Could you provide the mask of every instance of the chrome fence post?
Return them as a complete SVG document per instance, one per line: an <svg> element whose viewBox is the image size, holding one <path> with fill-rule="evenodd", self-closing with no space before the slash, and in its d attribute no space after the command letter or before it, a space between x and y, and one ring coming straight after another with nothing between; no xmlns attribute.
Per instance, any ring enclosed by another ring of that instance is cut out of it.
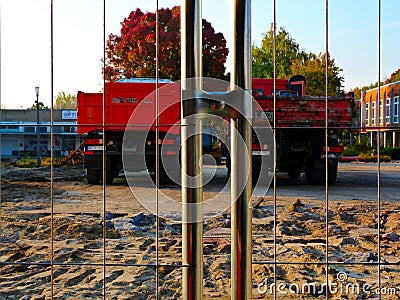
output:
<svg viewBox="0 0 400 300"><path fill-rule="evenodd" d="M251 128L252 114L252 110L251 103L245 104L246 114L231 120L231 149L232 153L231 166L231 213L232 217L231 228L232 241L231 248L231 299L251 299L252 283L251 277L252 271L252 266L251 262L252 256L252 218L250 205L252 189L252 180L251 176L252 172L251 155L252 132ZM233 63L231 77L231 84L248 91L251 93L251 82L252 78L251 73L251 11L251 0L235 0L234 5L233 28L234 32ZM238 137L244 140L246 149L238 149L240 144L237 141Z"/></svg>
<svg viewBox="0 0 400 300"><path fill-rule="evenodd" d="M181 150L182 180L182 252L183 274L182 291L183 299L202 299L203 293L203 252L202 247L203 241L202 236L203 232L202 221L202 182L200 164L200 159L202 155L202 141L201 134L195 134L201 132L201 120L197 118L192 118L186 119L186 114L182 100L181 105L182 117L181 138L182 146ZM197 90L201 89L201 84L200 80L189 81L191 85L185 80L189 78L198 78L202 77L202 33L201 0L184 0L181 9L181 90Z"/></svg>

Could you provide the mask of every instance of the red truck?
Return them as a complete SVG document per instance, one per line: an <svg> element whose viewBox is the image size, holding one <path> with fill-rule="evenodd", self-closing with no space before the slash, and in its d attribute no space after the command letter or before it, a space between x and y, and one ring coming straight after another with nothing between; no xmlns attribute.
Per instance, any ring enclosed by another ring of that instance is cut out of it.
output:
<svg viewBox="0 0 400 300"><path fill-rule="evenodd" d="M143 164L139 161L145 156L147 170L154 175L156 168L156 144L159 148L164 158L174 160L179 153L178 149L180 138L179 126L172 126L179 123L181 118L180 111L180 84L171 84L170 80L160 79L157 84L154 78L135 78L114 82L106 82L105 87L105 96L101 93L86 93L79 91L77 95L77 110L78 134L85 135L84 148L84 165L87 176L87 181L92 184L99 184L103 178L103 148L105 144L106 184L111 184L123 167L123 154L129 157L129 169L125 166L126 171L143 171ZM211 154L220 162L221 150L218 139L208 126L203 134L203 152ZM160 167L159 180L161 184L170 182L164 168ZM158 106L156 106L155 92L157 85L161 89L162 93ZM128 135L123 146L125 130L135 131L135 135ZM131 114L140 106L140 114L136 113L132 121ZM157 108L160 113L157 125L156 122L156 114ZM156 140L156 124L159 129L158 142ZM141 141L145 141L145 150L140 145ZM170 88L162 89L167 83Z"/></svg>
<svg viewBox="0 0 400 300"><path fill-rule="evenodd" d="M274 91L274 79L253 78L253 96L266 114L275 132L276 172L286 172L291 178L297 178L300 173L305 173L307 182L311 184L325 184L325 156L328 152L328 184L334 184L337 176L338 159L343 151L343 147L339 146L336 136L338 130L351 126L353 99L351 95L340 97L328 97L328 128L326 128L326 97L304 96L306 79L297 75L287 80L277 78ZM155 79L136 78L132 79L106 83L104 100L102 93L91 93L77 92L78 134L85 134L85 154L84 165L86 169L88 183L98 184L102 178L103 145L105 145L106 171L106 183L110 184L122 168L122 145L124 133L130 117L135 108L143 101L147 102L148 116L152 116L156 110L156 101L145 97L156 89ZM146 158L147 170L151 173L155 171L155 162L156 144L161 145L163 156L177 156L176 146L180 140L180 129L173 129L165 140L167 131L171 131L172 124L178 123L181 116L179 103L171 105L168 100L159 103L159 112L168 107L159 117L159 141L156 143L155 123L143 114L134 123L145 124L152 122L150 129L146 134L146 147L143 154L133 149L134 154ZM253 178L259 178L259 168L262 155L271 155L274 145L260 145L254 135L252 148L253 170ZM214 145L219 143L211 134L209 138L203 139L203 150L215 152ZM168 177L160 167L160 183L168 182ZM171 82L167 80L159 80L159 87ZM230 157L227 153L226 160L229 175ZM327 149L325 145L325 132L329 133ZM275 111L276 123L274 119L274 92L276 96ZM141 131L140 126L133 130ZM129 171L141 171L133 169ZM103 123L103 113L105 118Z"/></svg>
<svg viewBox="0 0 400 300"><path fill-rule="evenodd" d="M308 184L325 184L326 154L328 152L328 184L334 184L337 178L338 166L338 160L343 151L343 147L339 145L337 137L338 130L352 126L353 94L337 97L328 97L327 101L328 115L328 121L326 125L326 98L319 96L304 96L306 80L303 76L296 75L287 80L277 78L276 83L275 122L274 117L274 79L267 79L253 78L253 96L266 114L272 126L275 130L276 162L276 172L284 172L292 178L297 179L300 173L304 173ZM259 176L257 157L253 152L253 178ZM255 142L252 148L257 150L261 147ZM325 136L326 132L328 137L326 146Z"/></svg>

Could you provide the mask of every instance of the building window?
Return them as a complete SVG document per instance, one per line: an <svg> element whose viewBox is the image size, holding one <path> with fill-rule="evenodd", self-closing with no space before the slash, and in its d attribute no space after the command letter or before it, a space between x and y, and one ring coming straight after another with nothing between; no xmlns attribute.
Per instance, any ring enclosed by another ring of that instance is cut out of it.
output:
<svg viewBox="0 0 400 300"><path fill-rule="evenodd" d="M24 132L27 133L34 133L36 131L34 126L28 126L24 128Z"/></svg>
<svg viewBox="0 0 400 300"><path fill-rule="evenodd" d="M394 123L399 123L399 96L395 96L394 98L393 113L393 119Z"/></svg>
<svg viewBox="0 0 400 300"><path fill-rule="evenodd" d="M75 137L70 137L64 136L61 141L61 149L63 153L64 156L67 156L71 151L76 149L75 142Z"/></svg>
<svg viewBox="0 0 400 300"><path fill-rule="evenodd" d="M19 126L17 125L8 125L8 130L11 131L19 131Z"/></svg>
<svg viewBox="0 0 400 300"><path fill-rule="evenodd" d="M380 100L379 103L379 112L378 110L379 116L379 124L382 124L383 122L383 118L382 118L384 110L383 112L383 100Z"/></svg>
<svg viewBox="0 0 400 300"><path fill-rule="evenodd" d="M391 100L390 102L391 99L390 98L386 98L386 109L385 113L386 123L389 124L390 124L390 104Z"/></svg>
<svg viewBox="0 0 400 300"><path fill-rule="evenodd" d="M366 103L365 114L365 118L366 126L369 126L370 124L369 108L369 103Z"/></svg>
<svg viewBox="0 0 400 300"><path fill-rule="evenodd" d="M375 102L372 102L371 105L371 124L374 125L376 124L376 119L375 106Z"/></svg>
<svg viewBox="0 0 400 300"><path fill-rule="evenodd" d="M58 126L57 133L76 133L77 130L76 126L64 125L60 125L62 126Z"/></svg>
<svg viewBox="0 0 400 300"><path fill-rule="evenodd" d="M3 132L19 132L19 126L17 125L1 125L0 130Z"/></svg>

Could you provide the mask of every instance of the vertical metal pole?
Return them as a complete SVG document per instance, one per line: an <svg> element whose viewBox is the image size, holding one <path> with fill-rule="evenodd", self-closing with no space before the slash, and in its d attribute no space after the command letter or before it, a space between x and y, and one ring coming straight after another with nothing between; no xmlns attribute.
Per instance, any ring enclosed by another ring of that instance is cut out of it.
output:
<svg viewBox="0 0 400 300"><path fill-rule="evenodd" d="M380 138L380 130L381 126L379 121L379 117L381 113L380 111L381 87L381 28L381 0L378 0L378 88L378 92L376 105L376 109L378 112L378 117L376 118L377 128L377 183L378 217L377 223L378 235L378 249L377 253L378 257L378 288L381 288L381 180L380 149L381 145ZM384 108L383 104L384 99L382 99L382 108ZM379 295L379 299L381 299L381 295Z"/></svg>
<svg viewBox="0 0 400 300"><path fill-rule="evenodd" d="M182 118L181 138L182 144L182 155L181 159L182 167L182 204L183 208L182 221L182 242L183 278L183 299L202 299L203 275L202 226L202 211L201 207L202 195L202 182L201 177L200 160L202 153L202 148L201 134L190 136L194 133L200 132L201 125L201 121L198 119L191 121ZM181 9L181 78L182 82L181 86L182 90L193 89L201 89L201 82L195 79L194 84L188 84L185 79L196 77L202 77L202 33L201 0L184 0ZM183 104L181 110L184 117ZM195 176L197 180L192 180Z"/></svg>
<svg viewBox="0 0 400 300"><path fill-rule="evenodd" d="M54 25L54 17L53 0L50 1L51 27L51 75L51 108L50 113L51 131L50 136L51 144L51 160L50 175L51 179L50 196L51 205L50 206L51 214L50 233L51 237L50 250L51 252L50 257L51 257L50 261L51 265L50 268L51 290L51 299L55 298L54 297L54 258L55 254L54 239L55 241L54 234L54 179Z"/></svg>
<svg viewBox="0 0 400 300"><path fill-rule="evenodd" d="M329 116L328 107L328 96L329 80L328 82L329 60L330 59L329 52L329 0L326 0L325 3L325 62L325 132L324 130L325 138L325 200L325 238L326 242L325 251L326 271L325 269L326 277L326 281L327 287L329 284L329 222L329 193L328 184L329 180L328 175L329 164L328 155L328 129L329 124L328 120ZM326 294L327 300L329 297L329 291L330 290L326 289Z"/></svg>
<svg viewBox="0 0 400 300"><path fill-rule="evenodd" d="M41 158L40 141L40 128L39 109L39 103L38 99L39 95L39 89L40 88L36 87L36 103L37 121L37 166L40 167L41 165Z"/></svg>
<svg viewBox="0 0 400 300"><path fill-rule="evenodd" d="M156 87L155 91L156 101L156 109L155 113L156 119L156 165L155 179L157 188L156 191L156 220L155 224L156 236L155 238L156 252L156 300L160 299L159 295L160 275L159 264L159 233L160 229L159 206L159 192L158 188L160 187L159 175L160 159L160 148L158 144L159 138L159 82L159 42L159 0L156 0L156 14L155 12L156 20L155 26L156 38L155 37L156 44L155 71Z"/></svg>
<svg viewBox="0 0 400 300"><path fill-rule="evenodd" d="M102 241L103 241L102 258L102 279L103 283L102 288L102 299L106 300L107 290L107 270L106 266L107 260L107 239L106 216L107 204L106 206L107 195L106 191L107 161L106 148L108 137L106 133L106 94L107 92L105 75L106 65L106 4L106 0L102 0L103 20L103 62L102 66L103 70L103 83L102 106L102 125L101 130L103 139L102 160L102 201L103 234Z"/></svg>
<svg viewBox="0 0 400 300"><path fill-rule="evenodd" d="M251 209L250 207L252 179L251 181L252 168L251 161L251 144L252 140L251 121L251 113L247 116L242 116L231 120L231 147L232 151L231 168L231 199L232 203L231 210L232 219L231 232L232 237L231 254L231 277L232 299L251 299L251 293L252 285L251 276L252 272L251 263L252 246L251 223ZM231 83L238 86L243 89L251 91L251 43L250 16L251 0L235 0L234 7L234 17L233 19L234 29L233 66L231 76ZM244 140L247 150L238 148L237 138L241 138ZM248 111L252 112L250 106ZM243 190L240 189L244 186Z"/></svg>
<svg viewBox="0 0 400 300"><path fill-rule="evenodd" d="M276 161L276 151L274 148L274 154L273 158L274 164L273 190L274 208L273 210L274 214L274 267L274 283L277 284L277 222L278 224L277 217L277 198L276 171L275 173L276 165L275 167ZM276 26L277 22L276 11L276 0L274 0L273 3L273 90L276 91ZM274 100L273 107L273 133L275 137L277 128L276 123L276 92L273 92L273 102ZM274 294L274 300L278 299L277 298L276 288Z"/></svg>

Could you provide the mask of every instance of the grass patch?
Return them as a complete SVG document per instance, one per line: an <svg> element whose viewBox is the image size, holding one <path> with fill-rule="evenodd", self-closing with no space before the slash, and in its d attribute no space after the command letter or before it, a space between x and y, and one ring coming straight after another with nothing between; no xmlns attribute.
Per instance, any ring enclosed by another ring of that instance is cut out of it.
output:
<svg viewBox="0 0 400 300"><path fill-rule="evenodd" d="M364 159L365 161L372 162L376 162L377 158L376 147L364 144L355 144L354 146L346 146L342 156L357 156ZM380 153L380 161L385 162L392 160L400 160L400 147L390 148L381 148Z"/></svg>
<svg viewBox="0 0 400 300"><path fill-rule="evenodd" d="M12 165L16 167L23 168L32 168L37 167L37 159L29 158L23 158L13 163ZM41 159L41 166L43 167L47 166L51 166L51 159L49 158L45 158ZM53 160L53 166L60 166L61 164L61 159L56 159L58 158L54 159Z"/></svg>

